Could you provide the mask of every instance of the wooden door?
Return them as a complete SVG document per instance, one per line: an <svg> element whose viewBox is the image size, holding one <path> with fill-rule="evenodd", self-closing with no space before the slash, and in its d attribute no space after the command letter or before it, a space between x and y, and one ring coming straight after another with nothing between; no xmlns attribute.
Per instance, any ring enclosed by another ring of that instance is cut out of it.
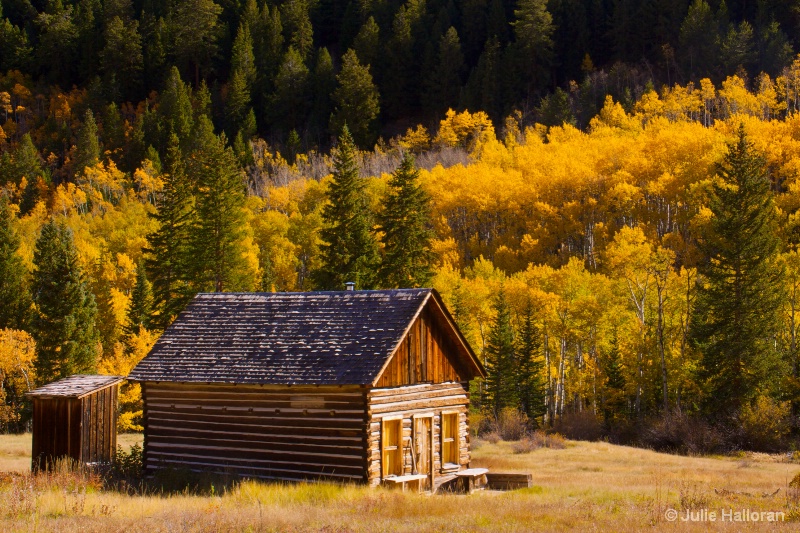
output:
<svg viewBox="0 0 800 533"><path fill-rule="evenodd" d="M433 469L432 452L432 415L425 417L416 417L414 420L414 454L416 462L416 469L418 474L424 474L428 476L425 482L424 490L430 490L432 486L432 473Z"/></svg>

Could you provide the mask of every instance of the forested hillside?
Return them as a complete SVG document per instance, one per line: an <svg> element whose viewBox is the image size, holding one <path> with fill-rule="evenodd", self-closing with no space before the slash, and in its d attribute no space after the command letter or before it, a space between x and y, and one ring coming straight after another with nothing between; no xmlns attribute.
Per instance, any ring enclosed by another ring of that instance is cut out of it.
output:
<svg viewBox="0 0 800 533"><path fill-rule="evenodd" d="M693 451L739 448L781 449L798 425L800 382L797 335L800 307L800 57L794 58L799 11L789 2L748 3L507 1L369 3L291 0L277 5L199 0L133 3L124 0L35 3L3 0L0 50L0 423L7 430L22 430L30 417L24 393L33 386L77 372L127 374L194 295L204 291L294 291L341 288L347 280L364 289L434 285L490 371L489 380L475 385L474 404L491 420L519 410L535 425L555 426L566 433ZM123 390L121 427L138 428L138 388Z"/></svg>
<svg viewBox="0 0 800 533"><path fill-rule="evenodd" d="M800 2L792 1L618 0L421 0L373 2L334 0L227 0L216 3L212 0L3 0L0 16L0 72L17 70L37 86L31 92L50 98L55 87L67 93L74 87L87 91L87 104L98 114L109 104L139 103L163 90L173 64L196 91L205 83L208 109L216 126L233 139L241 134L245 141L256 135L294 151L328 147L343 121L349 122L358 143L368 149L378 136L390 137L420 122L430 128L449 107L484 111L497 123L517 108L528 122L574 120L583 128L600 108L607 93L629 106L649 87L696 82L707 77L717 84L735 72L753 78L763 71L775 78L800 50ZM555 100L574 99L579 111L570 116L549 105L541 106L541 99L558 89ZM51 143L71 145L70 129L58 133ZM54 151L62 165L66 155L62 146ZM12 94L15 83L6 82L3 90ZM16 98L5 106L17 107Z"/></svg>

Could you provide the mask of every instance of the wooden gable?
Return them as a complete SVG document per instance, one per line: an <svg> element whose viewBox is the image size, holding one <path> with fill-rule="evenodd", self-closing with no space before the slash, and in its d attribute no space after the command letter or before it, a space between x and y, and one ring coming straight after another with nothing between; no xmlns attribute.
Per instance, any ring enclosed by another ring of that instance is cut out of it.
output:
<svg viewBox="0 0 800 533"><path fill-rule="evenodd" d="M427 383L465 382L481 375L482 371L470 351L466 348L451 319L436 298L429 298L426 304L412 322L404 337L374 383L374 387L393 387Z"/></svg>

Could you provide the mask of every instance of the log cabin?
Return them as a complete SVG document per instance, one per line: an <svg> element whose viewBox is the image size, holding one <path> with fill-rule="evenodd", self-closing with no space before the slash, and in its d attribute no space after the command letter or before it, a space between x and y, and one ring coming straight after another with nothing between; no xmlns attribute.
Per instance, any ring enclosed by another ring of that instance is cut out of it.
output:
<svg viewBox="0 0 800 533"><path fill-rule="evenodd" d="M127 378L142 386L145 468L177 467L256 478L285 480L324 479L371 484L399 485L431 491L470 467L468 416L470 379L486 376L483 367L434 289L347 291L295 293L218 293L197 295Z"/></svg>

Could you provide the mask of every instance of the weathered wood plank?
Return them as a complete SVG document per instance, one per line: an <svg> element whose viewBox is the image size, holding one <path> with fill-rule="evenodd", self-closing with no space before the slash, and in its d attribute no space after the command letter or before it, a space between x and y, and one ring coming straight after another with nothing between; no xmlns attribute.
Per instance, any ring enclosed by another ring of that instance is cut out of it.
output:
<svg viewBox="0 0 800 533"><path fill-rule="evenodd" d="M490 472L486 474L487 482L487 488L495 490L512 490L522 488L528 488L533 487L532 474L528 473L519 474L517 473L494 473Z"/></svg>

